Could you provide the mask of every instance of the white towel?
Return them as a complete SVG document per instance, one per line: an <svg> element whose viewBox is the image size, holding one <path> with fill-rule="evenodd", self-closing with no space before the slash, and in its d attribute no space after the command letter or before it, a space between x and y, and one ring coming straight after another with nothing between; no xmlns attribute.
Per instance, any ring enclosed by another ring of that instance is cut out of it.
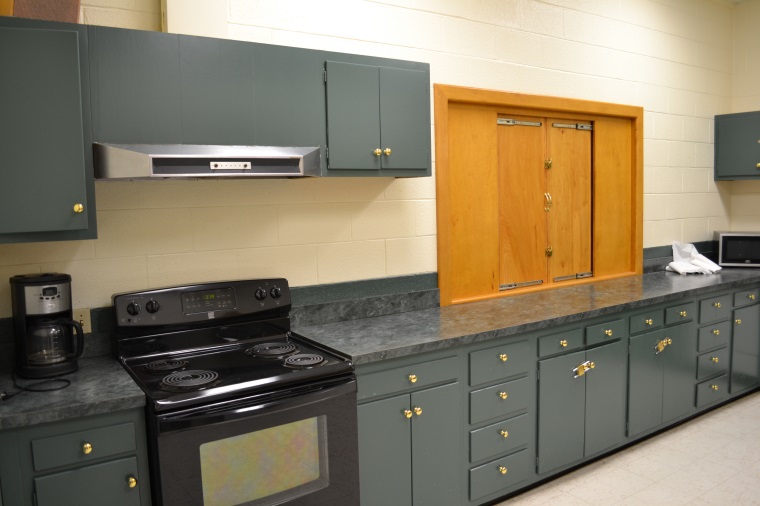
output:
<svg viewBox="0 0 760 506"><path fill-rule="evenodd" d="M721 270L722 268L704 256L698 253L694 245L681 243L677 241L673 241L673 260L666 268L666 270L676 272L683 275L688 274L713 274Z"/></svg>

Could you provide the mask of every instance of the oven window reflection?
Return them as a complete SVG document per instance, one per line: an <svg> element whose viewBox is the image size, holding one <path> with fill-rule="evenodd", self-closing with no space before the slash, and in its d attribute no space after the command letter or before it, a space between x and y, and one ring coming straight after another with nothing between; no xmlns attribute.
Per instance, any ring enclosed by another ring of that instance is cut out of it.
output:
<svg viewBox="0 0 760 506"><path fill-rule="evenodd" d="M319 416L207 443L200 445L200 455L204 506L268 505L275 504L319 490L328 486L325 417Z"/></svg>

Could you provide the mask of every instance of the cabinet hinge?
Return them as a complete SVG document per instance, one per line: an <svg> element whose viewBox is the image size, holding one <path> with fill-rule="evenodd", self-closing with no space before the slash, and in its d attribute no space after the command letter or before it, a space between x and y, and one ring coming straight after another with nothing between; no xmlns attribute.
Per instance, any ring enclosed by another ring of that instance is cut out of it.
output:
<svg viewBox="0 0 760 506"><path fill-rule="evenodd" d="M553 278L553 281L556 282L568 280L573 279L580 279L590 277L592 277L593 273L589 271L590 272L583 272L565 276L561 276Z"/></svg>
<svg viewBox="0 0 760 506"><path fill-rule="evenodd" d="M327 72L325 68L323 71L323 79L326 84L327 81Z"/></svg>
<svg viewBox="0 0 760 506"><path fill-rule="evenodd" d="M540 379L540 369L537 369L536 377L537 383Z"/></svg>
<svg viewBox="0 0 760 506"><path fill-rule="evenodd" d="M559 128L565 128L581 130L589 131L593 130L593 125L589 124L576 124L556 123L552 123L552 127Z"/></svg>
<svg viewBox="0 0 760 506"><path fill-rule="evenodd" d="M528 286L539 285L543 283L543 280L534 280L530 281L515 283L511 283L500 285L499 288L500 291L509 290Z"/></svg>
<svg viewBox="0 0 760 506"><path fill-rule="evenodd" d="M510 126L527 126L538 127L542 126L542 122L538 122L522 121L510 119L502 118L497 118L497 125Z"/></svg>
<svg viewBox="0 0 760 506"><path fill-rule="evenodd" d="M329 147L326 146L325 149L325 153L326 161L329 161Z"/></svg>

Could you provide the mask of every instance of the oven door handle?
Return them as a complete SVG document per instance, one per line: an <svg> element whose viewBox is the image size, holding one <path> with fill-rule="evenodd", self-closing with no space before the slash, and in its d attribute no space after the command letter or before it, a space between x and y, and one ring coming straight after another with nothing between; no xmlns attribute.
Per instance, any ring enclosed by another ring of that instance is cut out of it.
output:
<svg viewBox="0 0 760 506"><path fill-rule="evenodd" d="M254 396L197 407L171 413L157 415L159 433L164 434L178 430L185 430L189 428L256 416L260 414L271 414L275 412L321 402L334 398L347 395L356 396L356 381L353 377L348 380L344 378L314 385L296 390L291 390L281 395L275 393L262 398L262 396Z"/></svg>

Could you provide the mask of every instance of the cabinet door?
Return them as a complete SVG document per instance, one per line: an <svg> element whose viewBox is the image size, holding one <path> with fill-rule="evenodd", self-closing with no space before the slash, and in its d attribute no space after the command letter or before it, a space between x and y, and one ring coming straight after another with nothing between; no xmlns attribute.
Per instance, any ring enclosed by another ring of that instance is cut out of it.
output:
<svg viewBox="0 0 760 506"><path fill-rule="evenodd" d="M0 234L87 230L89 225L88 210L92 202L87 201L82 88L80 73L80 48L80 33L75 29L29 29L0 27L0 70L0 165L2 169L2 183L0 187ZM74 206L80 203L85 212L74 212Z"/></svg>
<svg viewBox="0 0 760 506"><path fill-rule="evenodd" d="M662 421L666 422L689 413L694 405L696 369L696 331L694 323L686 323L665 329L665 338L672 341L659 356L663 358L663 382L662 386L663 398Z"/></svg>
<svg viewBox="0 0 760 506"><path fill-rule="evenodd" d="M66 505L89 506L140 506L140 481L137 472L137 461L135 457L131 457L114 461L89 466L40 477L34 479L37 506L55 506ZM136 485L131 489L128 482L130 477L137 479Z"/></svg>
<svg viewBox="0 0 760 506"><path fill-rule="evenodd" d="M462 464L465 460L460 443L462 433L460 391L459 384L455 383L412 393L411 398L411 406L415 414L412 421L412 447L413 505L455 506L461 503L459 484ZM385 504L401 504L386 500ZM418 416L415 408L420 408L421 412ZM386 485L395 482L386 481Z"/></svg>
<svg viewBox="0 0 760 506"><path fill-rule="evenodd" d="M636 336L629 339L629 370L628 393L628 436L636 435L660 424L662 417L663 395L663 363L660 355L655 354L655 345L665 337L665 331L661 330Z"/></svg>
<svg viewBox="0 0 760 506"><path fill-rule="evenodd" d="M625 404L626 392L625 386L626 376L626 341L619 341L586 351L586 359L594 363L595 367L586 374L586 395L585 442L584 455L588 457L607 449L622 441L625 433L625 422L626 408Z"/></svg>
<svg viewBox="0 0 760 506"><path fill-rule="evenodd" d="M760 145L757 141L760 137L760 111L715 116L715 179L752 179L760 177L760 169L758 165L760 161Z"/></svg>
<svg viewBox="0 0 760 506"><path fill-rule="evenodd" d="M427 74L419 70L379 67L380 85L380 146L384 151L382 157L382 169L427 169L430 162L430 139L429 88ZM390 154L385 154L385 149L391 149Z"/></svg>
<svg viewBox="0 0 760 506"><path fill-rule="evenodd" d="M361 505L366 506L383 506L389 504L404 506L411 506L412 492L411 420L404 417L404 410L410 409L410 395L401 395L389 399L362 404L358 407L359 453L361 491Z"/></svg>
<svg viewBox="0 0 760 506"><path fill-rule="evenodd" d="M380 139L379 68L375 66L352 64L327 61L326 65L327 81L326 87L327 103L328 169L354 169L377 170L381 169L382 155L375 155L373 150L381 150Z"/></svg>
<svg viewBox="0 0 760 506"><path fill-rule="evenodd" d="M538 439L538 472L541 474L564 465L581 460L584 454L585 384L584 376L574 378L573 369L585 361L585 352L581 351L539 362Z"/></svg>
<svg viewBox="0 0 760 506"><path fill-rule="evenodd" d="M732 394L745 390L760 383L760 304L735 310L733 314L733 340L731 370L731 381L730 390Z"/></svg>

